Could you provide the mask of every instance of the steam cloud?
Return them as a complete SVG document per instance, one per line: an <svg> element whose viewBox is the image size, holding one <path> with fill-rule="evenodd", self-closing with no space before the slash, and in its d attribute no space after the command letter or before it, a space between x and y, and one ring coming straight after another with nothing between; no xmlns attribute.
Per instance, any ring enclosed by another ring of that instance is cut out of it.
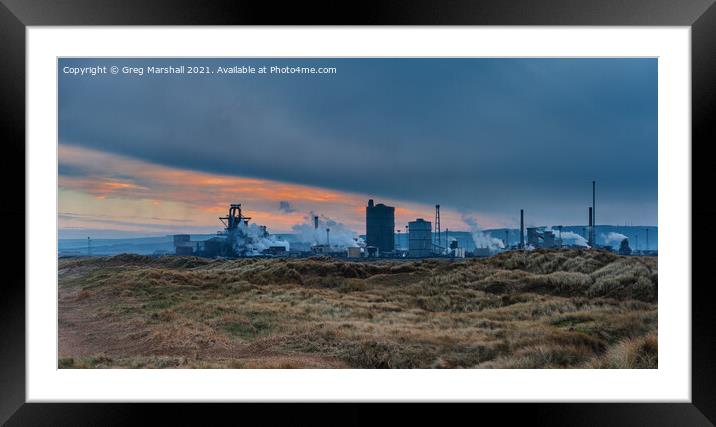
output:
<svg viewBox="0 0 716 427"><path fill-rule="evenodd" d="M576 233L569 231L562 231L561 236L563 245L570 245L575 246L588 247L588 241L582 236Z"/></svg>
<svg viewBox="0 0 716 427"><path fill-rule="evenodd" d="M620 233L612 232L610 232L605 235L606 234L601 234L601 236L605 243L605 245L614 246L616 246L620 244L622 240L627 239L629 239L624 235Z"/></svg>
<svg viewBox="0 0 716 427"><path fill-rule="evenodd" d="M324 215L313 212L304 217L304 222L300 224L295 224L292 228L297 240L303 242L313 244L326 244L327 237L326 229L330 228L330 246L339 248L356 247L364 244L363 240L359 238L353 231L343 224L336 221ZM319 216L319 225L317 230L314 225L314 216Z"/></svg>
<svg viewBox="0 0 716 427"><path fill-rule="evenodd" d="M235 248L238 252L245 251L247 256L252 256L261 255L261 252L273 246L283 246L287 252L291 248L287 241L281 240L275 236L271 235L265 236L261 227L253 223L247 225L242 222L238 226L240 231L237 235L236 239Z"/></svg>
<svg viewBox="0 0 716 427"><path fill-rule="evenodd" d="M504 249L504 242L500 239L485 234L482 230L475 218L466 215L462 215L462 220L469 226L476 248L487 248L493 252Z"/></svg>

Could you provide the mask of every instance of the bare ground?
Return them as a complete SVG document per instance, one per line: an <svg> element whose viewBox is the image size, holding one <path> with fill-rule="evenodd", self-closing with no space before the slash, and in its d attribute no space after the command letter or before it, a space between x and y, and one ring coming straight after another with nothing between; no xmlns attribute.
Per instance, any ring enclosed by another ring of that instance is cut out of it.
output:
<svg viewBox="0 0 716 427"><path fill-rule="evenodd" d="M489 259L356 262L327 259L264 259L212 260L190 257L146 257L131 255L59 260L59 367L64 368L598 368L657 368L657 258L621 257L602 251L555 250L506 253Z"/></svg>

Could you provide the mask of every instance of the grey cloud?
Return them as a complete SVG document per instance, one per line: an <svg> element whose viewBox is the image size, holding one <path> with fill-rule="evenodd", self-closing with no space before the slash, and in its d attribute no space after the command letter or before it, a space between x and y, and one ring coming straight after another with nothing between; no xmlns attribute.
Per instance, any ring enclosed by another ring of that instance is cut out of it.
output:
<svg viewBox="0 0 716 427"><path fill-rule="evenodd" d="M476 210L497 215L512 215L520 208L527 208L541 221L568 222L581 221L583 208L590 202L590 180L599 181L600 201L616 210L601 210L601 219L617 221L628 214L635 222L656 222L657 169L656 60L300 60L337 66L339 73L331 77L236 78L132 78L114 77L86 79L60 77L60 141L136 157L165 165L217 173L266 178L356 192L407 201L434 203L464 211ZM235 60L239 63L294 63L298 60ZM63 60L74 64L85 60Z"/></svg>

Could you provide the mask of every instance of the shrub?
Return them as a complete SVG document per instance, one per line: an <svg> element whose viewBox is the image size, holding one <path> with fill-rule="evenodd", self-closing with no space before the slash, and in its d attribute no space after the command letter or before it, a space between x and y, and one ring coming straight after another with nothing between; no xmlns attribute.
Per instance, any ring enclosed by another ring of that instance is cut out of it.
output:
<svg viewBox="0 0 716 427"><path fill-rule="evenodd" d="M590 276L586 274L577 272L571 272L559 271L547 274L533 275L527 278L524 290L530 292L539 292L565 296L583 295L592 283Z"/></svg>
<svg viewBox="0 0 716 427"><path fill-rule="evenodd" d="M656 332L648 335L634 338L628 338L609 348L604 355L590 360L585 367L594 368L621 369L658 369L658 341Z"/></svg>
<svg viewBox="0 0 716 427"><path fill-rule="evenodd" d="M576 345L564 345L542 344L522 348L516 351L514 354L480 364L476 367L485 368L498 368L502 369L507 368L529 369L546 368L563 368L572 367L588 359L593 354L587 347Z"/></svg>

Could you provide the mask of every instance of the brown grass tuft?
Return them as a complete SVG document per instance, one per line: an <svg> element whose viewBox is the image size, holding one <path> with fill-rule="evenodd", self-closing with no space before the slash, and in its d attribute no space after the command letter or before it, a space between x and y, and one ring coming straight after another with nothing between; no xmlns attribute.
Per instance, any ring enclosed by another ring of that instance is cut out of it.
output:
<svg viewBox="0 0 716 427"><path fill-rule="evenodd" d="M604 251L563 249L505 253L486 259L448 260L444 259L353 261L324 258L211 260L193 257L148 257L132 255L59 260L59 366L63 368L314 368L325 367L382 368L472 368L657 367L657 291L658 277L657 258L622 257Z"/></svg>
<svg viewBox="0 0 716 427"><path fill-rule="evenodd" d="M611 347L601 356L594 358L584 365L585 367L592 368L623 369L658 369L658 342L656 333L651 333L645 336L624 339L617 344Z"/></svg>

